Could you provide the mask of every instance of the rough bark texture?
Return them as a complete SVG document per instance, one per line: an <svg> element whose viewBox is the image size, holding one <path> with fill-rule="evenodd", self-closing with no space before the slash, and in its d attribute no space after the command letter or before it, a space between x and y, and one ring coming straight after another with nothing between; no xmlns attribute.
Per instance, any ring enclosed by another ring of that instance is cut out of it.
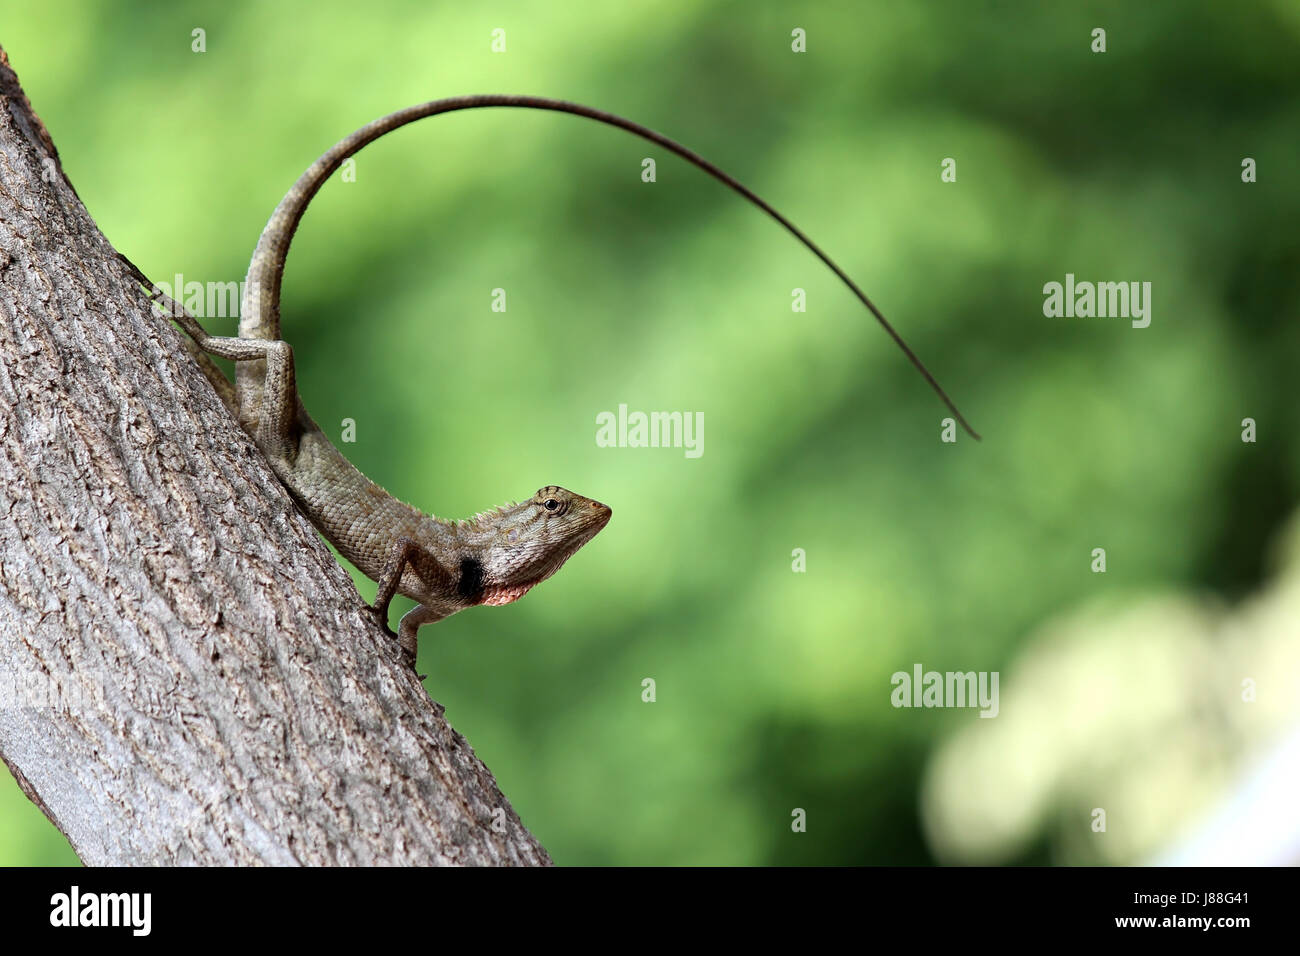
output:
<svg viewBox="0 0 1300 956"><path fill-rule="evenodd" d="M0 50L0 512L0 753L23 787L88 864L545 864L550 858L517 818L487 770L398 658L394 641L366 613L352 582L294 505L185 351L178 331L152 309L63 176L52 144Z"/></svg>

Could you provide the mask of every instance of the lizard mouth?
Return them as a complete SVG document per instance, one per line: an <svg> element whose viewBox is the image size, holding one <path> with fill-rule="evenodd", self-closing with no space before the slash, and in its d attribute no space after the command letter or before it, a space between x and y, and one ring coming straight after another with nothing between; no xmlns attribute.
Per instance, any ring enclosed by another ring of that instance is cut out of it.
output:
<svg viewBox="0 0 1300 956"><path fill-rule="evenodd" d="M594 525L588 538L588 540L605 527L608 523L612 516L612 509L600 502L592 500L590 504L591 509L595 512Z"/></svg>

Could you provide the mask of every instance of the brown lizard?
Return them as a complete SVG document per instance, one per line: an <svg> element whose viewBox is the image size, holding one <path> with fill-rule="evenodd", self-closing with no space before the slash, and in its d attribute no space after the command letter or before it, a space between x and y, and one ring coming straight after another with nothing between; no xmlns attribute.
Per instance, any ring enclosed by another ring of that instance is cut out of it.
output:
<svg viewBox="0 0 1300 956"><path fill-rule="evenodd" d="M306 411L297 393L292 347L281 339L278 304L288 246L311 199L342 162L382 135L421 118L459 110L489 107L515 107L570 113L627 130L686 159L760 207L820 258L863 302L935 390L969 434L978 438L940 386L875 306L846 274L795 226L742 184L679 143L620 116L568 102L530 96L478 95L437 100L401 110L368 124L336 144L304 173L276 208L260 237L247 274L238 337L212 337L188 313L153 289L169 312L202 350L237 362L234 387L202 353L195 353L220 395L272 465L272 469L319 531L356 567L379 584L373 609L386 628L389 603L396 592L413 598L419 605L400 619L398 639L406 661L414 666L418 627L475 605L501 605L513 602L556 571L608 523L612 510L602 503L553 485L544 487L524 503L507 505L458 523L434 517L398 500L360 473L328 439ZM152 285L132 266L137 278L152 289Z"/></svg>

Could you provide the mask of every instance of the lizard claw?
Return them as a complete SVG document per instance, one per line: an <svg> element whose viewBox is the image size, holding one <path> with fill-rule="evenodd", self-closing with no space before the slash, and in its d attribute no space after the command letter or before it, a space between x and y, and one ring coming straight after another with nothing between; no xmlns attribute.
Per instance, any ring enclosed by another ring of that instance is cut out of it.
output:
<svg viewBox="0 0 1300 956"><path fill-rule="evenodd" d="M386 609L382 610L372 605L366 604L366 610L373 615L380 625L389 636L395 638L397 637L396 633L390 627L388 621L388 617Z"/></svg>

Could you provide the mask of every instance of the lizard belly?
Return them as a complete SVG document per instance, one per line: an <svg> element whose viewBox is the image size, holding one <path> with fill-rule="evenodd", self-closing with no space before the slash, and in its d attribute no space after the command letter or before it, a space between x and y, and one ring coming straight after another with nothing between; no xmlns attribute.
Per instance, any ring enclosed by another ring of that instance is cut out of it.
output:
<svg viewBox="0 0 1300 956"><path fill-rule="evenodd" d="M292 472L282 479L313 523L343 555L368 577L377 580L383 572L394 543L401 536L424 537L430 520L416 509L395 498L362 474L317 429L302 434Z"/></svg>

